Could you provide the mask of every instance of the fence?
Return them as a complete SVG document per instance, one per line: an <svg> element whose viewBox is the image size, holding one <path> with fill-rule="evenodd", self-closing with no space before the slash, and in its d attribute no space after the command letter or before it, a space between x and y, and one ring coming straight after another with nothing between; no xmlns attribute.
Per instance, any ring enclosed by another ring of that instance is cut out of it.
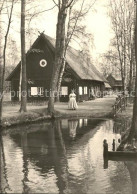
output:
<svg viewBox="0 0 137 194"><path fill-rule="evenodd" d="M121 112L126 109L127 103L127 96L123 96L125 95L121 96L120 96L116 98L116 101L114 105L113 106L113 113L114 116L115 118L116 114L120 112L121 110Z"/></svg>

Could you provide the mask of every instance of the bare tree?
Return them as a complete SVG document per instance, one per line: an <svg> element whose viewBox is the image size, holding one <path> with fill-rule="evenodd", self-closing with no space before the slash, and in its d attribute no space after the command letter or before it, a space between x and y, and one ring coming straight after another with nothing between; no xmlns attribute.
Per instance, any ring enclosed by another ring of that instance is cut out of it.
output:
<svg viewBox="0 0 137 194"><path fill-rule="evenodd" d="M133 107L133 113L132 124L129 136L129 141L131 141L134 136L137 138L137 3L135 0L136 8L136 16L135 31L135 51L136 67L136 74L135 89L135 95Z"/></svg>
<svg viewBox="0 0 137 194"><path fill-rule="evenodd" d="M108 50L105 54L104 52L101 56L100 54L98 61L99 61L100 68L101 66L101 71L106 78L109 74L113 74L115 76L120 75L120 72L119 59L116 51L114 49L112 50Z"/></svg>
<svg viewBox="0 0 137 194"><path fill-rule="evenodd" d="M0 45L0 126L1 124L2 120L2 116L3 100L4 84L5 77L5 73L6 59L6 54L7 44L9 32L12 18L13 8L15 1L13 0L11 0L10 11L10 13L8 8L7 7L8 22L5 35L4 42L4 46ZM0 17L2 17L2 11L5 1L3 1L3 2L0 9ZM2 31L2 26L0 25L0 30ZM2 21L0 21L0 23L1 24ZM2 41L2 37L1 38L1 42ZM1 35L2 36L2 33L1 34Z"/></svg>
<svg viewBox="0 0 137 194"><path fill-rule="evenodd" d="M20 112L26 112L27 110L26 106L27 102L27 85L26 70L26 59L25 44L25 10L26 0L22 0L21 3L21 64L22 74L21 78L22 76L21 85L21 103Z"/></svg>
<svg viewBox="0 0 137 194"><path fill-rule="evenodd" d="M66 58L66 54L68 47L70 43L70 42L75 41L80 42L80 37L82 41L82 39L87 39L84 37L87 37L89 41L91 37L91 34L86 33L86 26L83 25L82 22L85 17L94 4L95 2L96 1L91 1L90 5L84 4L85 2L85 0L83 0L81 4L79 9L76 9L77 5L78 2L79 4L79 1L73 1L73 2L69 8L68 15L68 19L67 32L65 46L65 52L64 54L65 56L60 73L58 82L57 87L58 94L59 94L61 85L62 79L64 72L66 63L65 58ZM59 95L57 95L57 101L59 101ZM82 42L84 46L85 46L85 42ZM86 52L86 49L85 50Z"/></svg>
<svg viewBox="0 0 137 194"><path fill-rule="evenodd" d="M49 98L48 109L49 113L52 115L54 115L54 109L55 91L57 91L57 85L59 77L60 72L62 67L62 64L64 64L65 52L65 28L67 13L68 8L70 7L74 0L59 0L57 5L55 1L55 3L58 7L58 17L57 22L56 37L55 54L55 58L53 66L52 80L50 88L51 88L51 94Z"/></svg>
<svg viewBox="0 0 137 194"><path fill-rule="evenodd" d="M127 72L131 67L131 71L132 71L133 59L133 42L134 32L133 28L134 24L134 4L133 0L120 0L122 1L117 0L115 1L111 0L109 5L110 9L109 15L110 15L112 22L112 27L114 32L113 47L116 48L118 55L121 73L121 75L123 86L123 91L125 91L128 84L127 81L130 78L131 74L130 75L129 78Z"/></svg>
<svg viewBox="0 0 137 194"><path fill-rule="evenodd" d="M42 18L40 17L46 13L44 12L48 12L51 11L56 8L57 8L57 5L53 3L53 7L51 4L51 7L47 8L42 7L44 8L42 10L41 5L43 3L42 0L39 1L35 1L31 2L31 6L30 8L30 4L26 3L26 37L28 41L26 41L30 44L28 46L30 47L32 44L33 39L34 37L33 38L34 34L36 36L38 32L39 31L40 31L39 27L34 26L33 27L32 22L37 21L38 21ZM26 46L27 48L27 43Z"/></svg>

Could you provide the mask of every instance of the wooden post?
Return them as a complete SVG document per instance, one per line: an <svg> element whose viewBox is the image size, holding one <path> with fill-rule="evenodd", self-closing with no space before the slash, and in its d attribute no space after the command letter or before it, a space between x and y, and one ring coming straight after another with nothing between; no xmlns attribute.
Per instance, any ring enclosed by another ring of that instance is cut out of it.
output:
<svg viewBox="0 0 137 194"><path fill-rule="evenodd" d="M119 98L120 102L120 107L122 113L122 98L121 97Z"/></svg>
<svg viewBox="0 0 137 194"><path fill-rule="evenodd" d="M117 105L115 103L115 117L116 115L117 109Z"/></svg>
<svg viewBox="0 0 137 194"><path fill-rule="evenodd" d="M126 107L127 105L128 97L126 95Z"/></svg>
<svg viewBox="0 0 137 194"><path fill-rule="evenodd" d="M103 144L103 155L104 157L108 157L108 144L106 139L104 139Z"/></svg>
<svg viewBox="0 0 137 194"><path fill-rule="evenodd" d="M135 144L135 138L133 138L132 141L132 145L134 148Z"/></svg>
<svg viewBox="0 0 137 194"><path fill-rule="evenodd" d="M108 167L108 158L106 158L108 157L104 158L104 169L107 169Z"/></svg>
<svg viewBox="0 0 137 194"><path fill-rule="evenodd" d="M113 109L113 113L115 118L116 112L116 105L114 103Z"/></svg>
<svg viewBox="0 0 137 194"><path fill-rule="evenodd" d="M115 151L115 139L113 139L112 148L113 151Z"/></svg>
<svg viewBox="0 0 137 194"><path fill-rule="evenodd" d="M124 111L126 107L126 101L124 100L126 100L124 95L123 97L123 101Z"/></svg>

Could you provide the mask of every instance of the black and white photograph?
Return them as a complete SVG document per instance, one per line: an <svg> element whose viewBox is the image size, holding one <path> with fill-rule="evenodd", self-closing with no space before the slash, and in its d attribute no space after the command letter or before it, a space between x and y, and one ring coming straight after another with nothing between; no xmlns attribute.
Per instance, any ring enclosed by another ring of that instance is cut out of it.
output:
<svg viewBox="0 0 137 194"><path fill-rule="evenodd" d="M7 194L35 194L137 194L137 0L0 0L0 193Z"/></svg>

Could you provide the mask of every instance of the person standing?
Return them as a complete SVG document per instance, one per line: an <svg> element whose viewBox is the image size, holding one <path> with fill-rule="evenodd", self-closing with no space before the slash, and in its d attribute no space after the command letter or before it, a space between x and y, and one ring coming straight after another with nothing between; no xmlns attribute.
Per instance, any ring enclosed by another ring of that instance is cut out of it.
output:
<svg viewBox="0 0 137 194"><path fill-rule="evenodd" d="M69 101L68 108L72 110L76 110L78 108L76 100L76 93L75 95L74 91L73 89L69 96Z"/></svg>

